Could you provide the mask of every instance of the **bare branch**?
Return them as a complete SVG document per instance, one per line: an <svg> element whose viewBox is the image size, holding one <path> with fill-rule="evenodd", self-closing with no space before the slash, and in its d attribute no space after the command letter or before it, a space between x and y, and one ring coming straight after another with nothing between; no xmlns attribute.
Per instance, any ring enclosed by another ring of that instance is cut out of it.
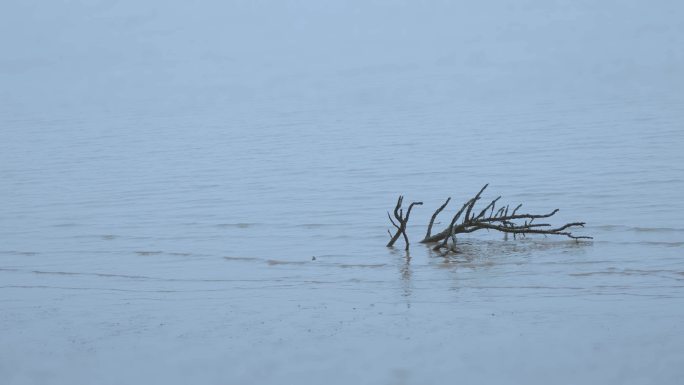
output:
<svg viewBox="0 0 684 385"><path fill-rule="evenodd" d="M424 203L422 202L412 202L409 206L405 219L405 220L407 223L412 209L415 205L421 205Z"/></svg>
<svg viewBox="0 0 684 385"><path fill-rule="evenodd" d="M438 251L442 249L453 252L457 234L470 233L480 230L493 230L501 232L507 235L512 234L514 238L518 236L525 237L529 234L556 235L566 236L573 239L593 239L588 236L575 236L568 229L575 227L583 227L585 222L577 222L569 223L553 228L549 223L533 223L535 219L552 217L559 211L558 208L547 214L518 214L522 204L517 205L511 212L509 205L503 206L496 210L496 206L502 196L494 199L476 215L472 212L488 185L485 185L474 197L465 202L461 208L453 217L449 225L437 234L432 234L432 230L436 216L444 209L450 200L450 198L434 213L429 224L426 236L421 243L437 243L433 249ZM449 240L453 243L449 247ZM465 214L461 219L463 212Z"/></svg>
<svg viewBox="0 0 684 385"><path fill-rule="evenodd" d="M472 199L463 205L459 211L455 214L451 221L449 226L438 234L428 237L422 240L421 243L437 242L450 235L452 229L462 213L468 207L472 200Z"/></svg>
<svg viewBox="0 0 684 385"><path fill-rule="evenodd" d="M470 220L470 214L476 203L479 199L480 199L481 195L488 186L488 184L485 184L482 188L476 195L475 197L471 199L466 212L465 219L466 220Z"/></svg>
<svg viewBox="0 0 684 385"><path fill-rule="evenodd" d="M518 237L526 238L528 234L553 235L562 235L576 240L585 239L594 239L589 236L575 236L569 229L583 227L585 222L573 222L554 227L549 223L534 223L535 219L549 218L555 215L559 210L558 208L546 214L518 213L523 204L519 204L511 211L510 204L496 208L502 196L496 197L480 210L474 211L488 185L486 183L475 196L466 201L452 217L448 226L436 234L431 234L437 217L447 206L451 200L451 196L439 207L434 212L428 225L427 231L422 243L437 243L432 247L434 251L456 252L457 234L466 234L481 230L492 230L504 233L506 240L511 233L514 239ZM414 206L424 204L420 202L412 202L404 214L403 201L404 196L399 196L392 215L387 213L389 220L396 229L394 235L388 230L391 238L387 246L392 247L399 238L403 237L405 244L405 249L409 250L409 241L406 231L408 221Z"/></svg>
<svg viewBox="0 0 684 385"><path fill-rule="evenodd" d="M452 197L448 197L444 204L443 204L436 210L432 216L428 226L427 232L425 238L426 239L430 237L433 226L436 219L439 214L443 211L450 201Z"/></svg>
<svg viewBox="0 0 684 385"><path fill-rule="evenodd" d="M388 217L393 226L397 228L398 229L400 228L394 221L388 211L387 213Z"/></svg>
<svg viewBox="0 0 684 385"><path fill-rule="evenodd" d="M505 212L501 217L495 217L483 218L482 221L489 221L487 222L505 220L507 221L519 219L547 218L552 216L556 214L560 209L555 209L554 211L548 214L536 215L528 214L524 214L512 215L508 216Z"/></svg>
<svg viewBox="0 0 684 385"><path fill-rule="evenodd" d="M521 203L513 210L512 215L515 215L517 211L521 208L523 204Z"/></svg>
<svg viewBox="0 0 684 385"><path fill-rule="evenodd" d="M407 224L412 210L414 206L424 204L421 202L412 202L409 206L406 212L406 214L404 217L404 212L402 206L403 200L403 196L399 196L398 200L393 212L395 218L399 224L398 226L388 212L388 217L390 221L396 228L396 232L393 237L388 229L388 231L390 234L391 238L386 247L393 247L394 243L402 236L403 236L405 243L405 250L409 250L409 240L406 231Z"/></svg>
<svg viewBox="0 0 684 385"><path fill-rule="evenodd" d="M498 196L497 198L492 201L489 205L484 208L476 218L480 218L484 216L487 213L485 212L491 208L493 210L496 203L501 197L502 196Z"/></svg>

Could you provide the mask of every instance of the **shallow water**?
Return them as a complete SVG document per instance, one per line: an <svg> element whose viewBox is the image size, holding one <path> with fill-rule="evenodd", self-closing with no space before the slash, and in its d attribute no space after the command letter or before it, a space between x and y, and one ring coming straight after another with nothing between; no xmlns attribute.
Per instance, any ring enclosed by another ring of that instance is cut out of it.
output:
<svg viewBox="0 0 684 385"><path fill-rule="evenodd" d="M442 383L456 379L469 383L680 383L683 378L684 206L684 93L684 7L674 0L653 6L642 2L485 2L476 6L371 2L325 6L306 1L286 5L245 2L204 6L117 3L42 5L20 2L3 6L0 40L7 48L0 60L0 198L0 383L274 383ZM453 210L489 182L485 195L538 212L562 209L552 222L587 221L577 233L595 237L591 243L541 236L507 241L490 232L461 238L461 254L444 258L419 243L431 213L450 195ZM400 194L426 203L413 211L409 231L411 252L387 248L387 212Z"/></svg>

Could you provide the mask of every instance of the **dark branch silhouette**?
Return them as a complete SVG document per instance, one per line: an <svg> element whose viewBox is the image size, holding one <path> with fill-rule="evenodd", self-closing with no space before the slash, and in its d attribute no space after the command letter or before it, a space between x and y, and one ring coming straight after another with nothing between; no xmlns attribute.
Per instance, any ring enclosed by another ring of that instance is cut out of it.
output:
<svg viewBox="0 0 684 385"><path fill-rule="evenodd" d="M477 194L462 205L452 218L448 226L436 234L432 234L433 227L438 216L448 205L452 198L449 198L435 211L430 220L425 237L420 243L437 243L432 249L437 250L455 251L456 235L470 233L480 230L492 230L501 232L506 235L513 234L514 239L518 236L524 237L530 234L555 235L566 236L575 240L584 239L594 239L589 236L577 236L572 234L571 228L584 226L585 222L574 222L555 227L548 223L534 223L535 220L551 217L557 213L558 209L546 214L518 214L522 204L517 205L512 211L508 205L497 208L501 195L494 199L478 212L475 207L488 185L484 185ZM400 196L393 212L394 220L388 211L389 220L396 229L394 236L388 229L391 239L386 246L391 247L403 235L407 251L409 248L409 241L406 232L406 228L413 205L422 205L422 202L412 202L405 215L402 208L403 196Z"/></svg>
<svg viewBox="0 0 684 385"><path fill-rule="evenodd" d="M425 238L426 239L430 237L431 236L431 232L435 221L440 212L443 211L446 206L447 206L451 199L451 197L449 197L442 206L441 206L436 210L432 216L428 226L427 232Z"/></svg>
<svg viewBox="0 0 684 385"><path fill-rule="evenodd" d="M404 215L403 208L401 208L403 201L403 196L399 196L398 200L393 212L395 218L399 224L395 222L389 212L387 214L389 219L392 224L396 229L396 233L392 236L392 235L389 229L388 232L391 238L386 247L393 247L394 243L398 240L400 236L403 236L405 243L405 250L409 250L409 241L406 232L406 228L412 208L416 205L422 205L422 202L412 202L409 206L405 216Z"/></svg>
<svg viewBox="0 0 684 385"><path fill-rule="evenodd" d="M452 252L455 246L457 234L471 233L482 229L499 231L507 234L511 234L515 237L519 235L524 237L529 234L562 235L574 239L594 239L588 236L575 236L568 230L573 227L582 227L586 224L582 222L568 223L557 228L547 223L533 223L535 219L549 218L557 213L559 208L547 214L517 214L522 205L518 204L509 215L509 206L502 206L497 211L496 206L501 196L494 199L477 214L473 211L482 194L489 185L485 185L474 197L467 201L453 217L449 225L437 234L432 235L430 230L421 243L437 243L433 250L445 249ZM445 209L446 203L436 210L431 221L430 226L439 213ZM465 211L465 216L461 217ZM451 245L448 244L451 239Z"/></svg>

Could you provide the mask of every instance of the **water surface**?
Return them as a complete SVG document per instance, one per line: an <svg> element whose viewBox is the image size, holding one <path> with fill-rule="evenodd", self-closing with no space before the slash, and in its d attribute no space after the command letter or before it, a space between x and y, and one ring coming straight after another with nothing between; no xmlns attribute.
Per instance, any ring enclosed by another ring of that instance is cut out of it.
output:
<svg viewBox="0 0 684 385"><path fill-rule="evenodd" d="M2 384L77 383L340 383L436 384L458 380L468 383L587 383L606 384L681 383L684 358L684 223L684 128L684 9L679 2L484 2L478 5L373 1L326 5L315 2L218 2L197 6L179 2L34 4L16 1L0 6L3 53L0 62L0 376ZM577 233L595 237L593 243L541 236L507 241L494 232L461 237L461 254L444 257L419 244L432 211L451 195L451 212L488 182L487 199L502 194L504 201L539 213L561 208L553 223L583 220L589 224ZM408 232L413 242L410 252L386 248L387 213L400 194L426 204L414 210Z"/></svg>

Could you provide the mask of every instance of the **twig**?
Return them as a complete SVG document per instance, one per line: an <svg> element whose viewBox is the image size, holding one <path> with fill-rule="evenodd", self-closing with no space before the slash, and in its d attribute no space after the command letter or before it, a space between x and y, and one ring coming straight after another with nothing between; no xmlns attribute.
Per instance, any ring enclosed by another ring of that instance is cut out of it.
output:
<svg viewBox="0 0 684 385"><path fill-rule="evenodd" d="M399 222L399 225L396 224L388 212L388 216L391 222L397 229L395 234L391 238L386 247L393 247L394 243L399 239L399 237L403 236L405 243L405 250L409 250L409 240L406 231L407 224L412 210L414 206L423 204L423 202L412 202L408 208L405 216L402 208L401 208L403 201L403 196L399 196L397 203L393 211L395 219Z"/></svg>
<svg viewBox="0 0 684 385"><path fill-rule="evenodd" d="M432 216L428 226L427 232L425 238L429 238L435 221L437 217L444 209L447 206L451 199L451 197L448 197L444 204L443 204L436 210Z"/></svg>

